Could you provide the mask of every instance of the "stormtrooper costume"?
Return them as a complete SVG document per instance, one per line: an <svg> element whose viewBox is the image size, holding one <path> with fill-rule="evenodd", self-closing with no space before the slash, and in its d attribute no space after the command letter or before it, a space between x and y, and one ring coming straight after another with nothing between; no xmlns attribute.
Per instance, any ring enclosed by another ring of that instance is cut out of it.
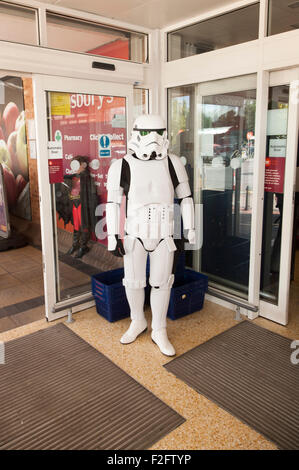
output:
<svg viewBox="0 0 299 470"><path fill-rule="evenodd" d="M150 274L149 281L151 288L150 302L152 313L152 339L158 346L161 352L169 357L175 355L175 351L167 336L166 320L171 288L174 281L174 255L177 249L176 242L173 237L174 233L174 195L180 200L180 204L184 230L188 233L187 237L190 244L195 244L194 215L194 205L185 168L180 158L167 153L169 143L164 122L160 116L150 115L142 115L136 119L128 146L131 153L120 159L113 162L109 170L107 185L108 195L106 211L108 238L108 250L117 256L124 256L124 277L123 282L131 312L131 325L120 341L124 344L134 342L138 335L147 329L147 322L144 315L144 307L146 279L146 266L148 255L150 259ZM120 238L120 207L123 195L126 195L126 211L124 244Z"/></svg>

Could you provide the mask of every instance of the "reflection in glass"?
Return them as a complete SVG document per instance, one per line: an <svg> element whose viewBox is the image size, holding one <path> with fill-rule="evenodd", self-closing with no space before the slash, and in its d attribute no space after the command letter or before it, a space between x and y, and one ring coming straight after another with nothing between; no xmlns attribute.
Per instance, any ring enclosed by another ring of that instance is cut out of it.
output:
<svg viewBox="0 0 299 470"><path fill-rule="evenodd" d="M120 97L67 93L48 92L49 178L52 190L52 201L54 224L54 236L56 252L56 285L58 301L77 296L91 290L90 276L104 270L113 269L114 256L108 259L106 245L105 212L107 175L112 159L124 157L126 150L126 97Z"/></svg>
<svg viewBox="0 0 299 470"><path fill-rule="evenodd" d="M172 32L168 34L168 60L170 61L194 55L208 52L253 40L258 39L259 15L259 3L254 4L223 14Z"/></svg>
<svg viewBox="0 0 299 470"><path fill-rule="evenodd" d="M250 252L253 175L256 90L242 91L203 96L198 104L198 117L201 124L199 131L199 142L198 175L202 178L203 236L204 241L201 256L201 270L209 275L210 284L246 296L248 292Z"/></svg>
<svg viewBox="0 0 299 470"><path fill-rule="evenodd" d="M289 94L289 86L278 86L269 88L268 120L267 127L267 141L265 167L265 181L264 206L262 255L261 278L261 297L276 304L278 303L279 276L280 264L281 242L281 236L283 212L284 178L287 143L288 110Z"/></svg>
<svg viewBox="0 0 299 470"><path fill-rule="evenodd" d="M3 2L0 2L0 22L1 26L0 31L0 40L8 41L32 45L37 45L36 22L36 11L30 8L22 7Z"/></svg>
<svg viewBox="0 0 299 470"><path fill-rule="evenodd" d="M269 0L268 11L268 35L272 35L294 30L299 28L299 2L296 0Z"/></svg>
<svg viewBox="0 0 299 470"><path fill-rule="evenodd" d="M15 319L23 317L21 324L40 319L44 316L44 290L42 260L42 253L40 243L40 221L37 164L36 155L29 142L32 136L33 110L33 100L32 79L28 77L20 77L8 75L6 71L0 71L0 166L3 173L0 183L0 317L13 314L10 318ZM30 311L29 318L25 315ZM25 316L21 313L24 310Z"/></svg>
<svg viewBox="0 0 299 470"><path fill-rule="evenodd" d="M196 85L176 87L168 90L168 137L170 144L170 151L180 157L186 157L186 163L185 167L189 178L190 186L194 191L194 109L195 89ZM185 254L186 260L186 266L193 267L193 259L192 252L186 250Z"/></svg>
<svg viewBox="0 0 299 470"><path fill-rule="evenodd" d="M8 207L10 216L14 216L31 221L32 217L31 204L31 197L30 193L33 189L32 172L30 176L30 166L32 171L32 162L28 159L27 150L26 121L24 95L24 80L20 77L1 74L0 85L0 112L0 162L3 166L4 178L4 182L6 187Z"/></svg>
<svg viewBox="0 0 299 470"><path fill-rule="evenodd" d="M129 31L116 29L103 25L48 12L47 13L47 41L48 47L64 50L120 59L127 60L140 63L147 62L147 37L145 34Z"/></svg>
<svg viewBox="0 0 299 470"><path fill-rule="evenodd" d="M180 156L185 156L187 160L186 168L192 185L195 203L203 205L203 250L187 253L186 264L209 275L209 284L232 293L236 293L246 298L248 292L250 249L255 128L256 90L244 88L250 84L255 86L256 79L253 75L248 81L244 76L244 83L238 79L213 82L205 84L173 88L169 90L169 130L170 150ZM237 89L242 87L246 90L225 92L229 89ZM213 89L221 92L214 93Z"/></svg>

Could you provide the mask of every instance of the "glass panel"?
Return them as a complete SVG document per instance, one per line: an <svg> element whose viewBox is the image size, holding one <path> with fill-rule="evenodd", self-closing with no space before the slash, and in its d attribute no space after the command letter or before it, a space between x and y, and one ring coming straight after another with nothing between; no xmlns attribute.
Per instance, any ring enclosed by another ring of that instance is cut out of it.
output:
<svg viewBox="0 0 299 470"><path fill-rule="evenodd" d="M114 268L113 263L117 263L117 259L108 255L106 247L106 232L104 214L106 199L106 179L111 160L122 157L126 152L126 98L83 94L48 92L49 175L52 185L53 211L55 231L57 273L57 300L63 300L91 290L90 276L98 272Z"/></svg>
<svg viewBox="0 0 299 470"><path fill-rule="evenodd" d="M249 87L256 87L256 76L224 80L191 86L173 88L169 90L169 136L171 151L186 158L187 162L186 166L193 189L195 203L203 205L203 248L199 251L188 252L187 264L209 275L209 283L223 290L242 296L246 299L248 292L252 202L256 90Z"/></svg>
<svg viewBox="0 0 299 470"><path fill-rule="evenodd" d="M149 109L149 102L148 97L149 91L148 89L134 88L133 93L133 119L135 120L139 115L148 113Z"/></svg>
<svg viewBox="0 0 299 470"><path fill-rule="evenodd" d="M278 303L279 275L280 266L281 236L283 212L284 178L285 164L287 145L288 107L289 99L289 86L277 86L269 89L268 121L267 130L267 137L265 179L264 206L263 231L262 259L261 278L261 298L265 299L276 304Z"/></svg>
<svg viewBox="0 0 299 470"><path fill-rule="evenodd" d="M268 30L268 35L272 35L288 31L294 30L299 28L299 1L295 0L269 0L269 7Z"/></svg>
<svg viewBox="0 0 299 470"><path fill-rule="evenodd" d="M199 131L199 168L202 179L203 229L203 246L201 254L201 270L209 275L210 283L230 292L235 292L246 297L248 293L250 250L253 179L254 141L256 99L256 89L222 93L199 97L198 107Z"/></svg>
<svg viewBox="0 0 299 470"><path fill-rule="evenodd" d="M196 85L190 85L173 88L168 90L168 137L170 144L170 151L175 154L181 157L185 157L187 162L185 166L189 179L191 188L195 191L194 184L194 111L195 89ZM186 261L186 266L192 267L193 263L193 255L191 251L185 251Z"/></svg>
<svg viewBox="0 0 299 470"><path fill-rule="evenodd" d="M48 47L64 50L114 58L128 60L140 63L147 62L147 37L145 34L122 30L115 29L105 26L48 12L47 15L47 33Z"/></svg>
<svg viewBox="0 0 299 470"><path fill-rule="evenodd" d="M170 61L182 58L215 50L253 40L258 39L259 17L259 3L230 12L186 27L168 34L168 60Z"/></svg>
<svg viewBox="0 0 299 470"><path fill-rule="evenodd" d="M36 22L36 14L35 10L28 8L16 6L2 2L0 4L0 21L1 25L0 32L0 40L15 42L33 45L37 45Z"/></svg>
<svg viewBox="0 0 299 470"><path fill-rule="evenodd" d="M35 144L32 77L17 77L0 70L0 165L3 169L3 183L0 193L0 318L9 316L8 329L12 328L15 320L18 325L28 323L42 318L44 314L44 293L42 259L40 233L39 199L36 152L33 151L31 143ZM9 224L11 229L9 234Z"/></svg>
<svg viewBox="0 0 299 470"><path fill-rule="evenodd" d="M1 77L0 84L0 111L1 120L0 125L0 162L3 166L9 212L10 216L14 216L31 221L32 216L31 212L29 172L31 162L28 158L27 153L27 143L24 100L24 94L23 81L21 77L11 76L7 75Z"/></svg>

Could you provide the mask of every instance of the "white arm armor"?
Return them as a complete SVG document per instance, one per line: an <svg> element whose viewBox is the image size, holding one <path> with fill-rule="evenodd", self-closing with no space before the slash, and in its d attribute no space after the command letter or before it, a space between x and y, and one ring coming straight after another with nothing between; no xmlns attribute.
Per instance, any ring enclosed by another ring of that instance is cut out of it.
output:
<svg viewBox="0 0 299 470"><path fill-rule="evenodd" d="M183 228L186 230L194 230L195 226L194 207L193 199L191 195L191 190L189 185L188 176L185 168L180 158L175 155L169 155L175 171L177 179L178 184L175 189L176 195L181 201L181 211L183 222Z"/></svg>
<svg viewBox="0 0 299 470"><path fill-rule="evenodd" d="M112 163L110 167L108 172L107 187L108 194L107 195L106 214L106 218L108 237L108 250L113 251L116 246L116 239L115 235L120 235L120 207L123 193L123 189L120 185L121 174L122 164L122 158Z"/></svg>

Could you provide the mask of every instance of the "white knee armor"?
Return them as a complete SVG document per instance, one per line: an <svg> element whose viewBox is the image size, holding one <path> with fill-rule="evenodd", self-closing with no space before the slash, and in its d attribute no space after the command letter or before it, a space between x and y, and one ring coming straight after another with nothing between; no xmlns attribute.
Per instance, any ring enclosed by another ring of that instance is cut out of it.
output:
<svg viewBox="0 0 299 470"><path fill-rule="evenodd" d="M152 339L159 347L162 353L171 356L176 353L168 339L166 331L166 319L171 287L174 280L173 268L176 245L174 238L174 201L175 195L181 202L180 206L184 229L188 231L188 243L195 243L194 216L194 206L188 181L188 176L180 158L174 155L167 155L168 143L165 125L160 116L144 115L136 119L128 146L131 153L113 163L109 169L107 186L108 192L106 211L108 238L108 250L119 256L124 254L124 270L125 274L123 282L131 311L131 326L121 339L121 343L130 343L148 327L144 315L144 288L146 284L146 266L148 254L150 258L150 273L152 321ZM124 244L120 239L120 205L124 194L126 198L126 211Z"/></svg>

